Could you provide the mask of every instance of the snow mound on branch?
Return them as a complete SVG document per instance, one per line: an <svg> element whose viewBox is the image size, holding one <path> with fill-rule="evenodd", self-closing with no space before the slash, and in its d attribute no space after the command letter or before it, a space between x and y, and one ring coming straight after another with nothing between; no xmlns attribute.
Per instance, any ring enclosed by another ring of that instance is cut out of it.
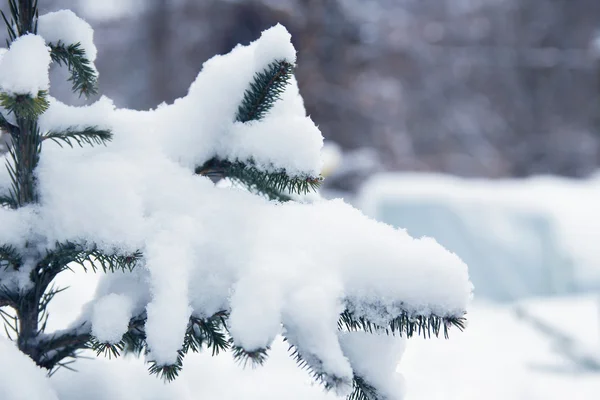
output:
<svg viewBox="0 0 600 400"><path fill-rule="evenodd" d="M115 110L109 99L100 99L100 104L81 109L64 105L52 99L50 109L41 117L40 124L43 130L60 130L72 125L81 126L84 121L89 125L110 126L116 135L114 145L137 143L142 146L159 145L169 158L191 169L201 165L215 156L232 161L246 161L252 159L259 168L268 171L278 171L285 169L288 175L303 176L318 176L321 168L320 150L323 144L323 137L313 121L308 118L294 78L290 83L273 109L262 121L246 124L235 123L234 116L255 73L263 68L257 69L255 65L267 65L266 56L272 57L269 61L286 60L291 63L295 62L295 50L291 43L289 33L280 25L264 32L261 38L247 46L238 46L230 54L216 56L204 63L202 70L191 86L187 95L177 100L171 105L160 105L156 110L148 111ZM263 39L269 44L267 52Z"/></svg>
<svg viewBox="0 0 600 400"><path fill-rule="evenodd" d="M92 334L100 341L104 343L117 343L121 340L123 333L127 331L129 322L133 315L132 313L133 303L131 299L122 295L114 293L101 298L94 304L92 318Z"/></svg>
<svg viewBox="0 0 600 400"><path fill-rule="evenodd" d="M48 71L51 60L50 53L50 49L46 46L44 41L40 36L29 34L17 38L11 45L8 51L4 52L1 56L0 61L0 90L11 95L28 94L33 97L37 97L39 90L48 90L49 86L49 75Z"/></svg>
<svg viewBox="0 0 600 400"><path fill-rule="evenodd" d="M85 51L86 57L92 63L96 60L97 54L97 50L93 40L94 33L92 27L84 20L78 17L75 13L70 10L59 10L59 11L47 13L39 17L38 22L38 34L44 38L47 42L56 44L60 41L66 45L70 45L80 43L82 49Z"/></svg>
<svg viewBox="0 0 600 400"><path fill-rule="evenodd" d="M3 400L59 400L46 377L45 371L36 366L34 362L26 355L19 351L13 343L3 337L0 336L0 398Z"/></svg>

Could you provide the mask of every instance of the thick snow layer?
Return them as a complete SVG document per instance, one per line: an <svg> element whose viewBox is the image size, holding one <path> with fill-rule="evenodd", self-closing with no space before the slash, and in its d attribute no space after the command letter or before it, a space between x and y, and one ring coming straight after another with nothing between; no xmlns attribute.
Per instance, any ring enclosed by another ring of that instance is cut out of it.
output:
<svg viewBox="0 0 600 400"><path fill-rule="evenodd" d="M22 94L28 94L36 98L39 90L48 90L49 86L49 75L48 71L51 60L50 53L50 49L46 46L44 41L40 36L29 34L17 38L11 45L8 51L3 54L0 59L0 90L11 95Z"/></svg>
<svg viewBox="0 0 600 400"><path fill-rule="evenodd" d="M465 263L430 238L412 238L407 232L373 220L340 200L279 204L231 187L217 187L207 178L194 175L193 168L214 157L246 161L251 159L264 170L286 170L290 175L315 176L320 172L322 135L306 114L294 80L265 120L244 125L234 122L235 112L259 65L265 66L269 59L294 61L295 54L288 32L281 25L264 32L259 40L207 61L185 97L145 112L116 109L106 97L87 107L69 107L52 98L49 109L40 120L41 131L90 126L109 127L115 138L108 146L64 149L49 141L44 142L36 180L41 204L16 211L0 209L0 241L20 248L35 243L40 252L66 241L92 243L105 251L125 254L140 250L145 256L135 273L108 274L81 317L101 340L114 342L125 333L127 317L147 311L146 332L150 359L164 365L176 362L190 315L206 317L223 310L230 312L229 327L234 343L248 350L270 346L282 327L301 353L311 357L319 370L340 379L339 393L349 392L353 371L340 343L337 324L340 313L349 308L355 315L384 325L401 313L462 317L470 300L472 288Z"/></svg>
<svg viewBox="0 0 600 400"><path fill-rule="evenodd" d="M349 332L341 334L341 341L344 352L348 357L356 374L364 379L375 388L382 398L393 400L404 400L405 391L404 382L402 376L396 372L396 368L404 351L406 343L405 339L383 334L372 334L365 332Z"/></svg>
<svg viewBox="0 0 600 400"><path fill-rule="evenodd" d="M80 43L82 49L85 51L86 57L90 62L94 62L97 55L97 50L94 43L93 38L94 33L92 28L87 22L80 18L70 10L59 10L59 11L47 13L39 17L38 22L38 34L44 38L49 43L57 44L60 41L67 45Z"/></svg>
<svg viewBox="0 0 600 400"><path fill-rule="evenodd" d="M469 266L470 274L479 296L500 300L508 300L534 295L561 294L600 287L600 251L596 238L600 228L600 179L580 180L549 177L540 177L518 180L482 180L423 174L381 174L374 177L363 186L356 204L369 215L393 225L405 227L412 236L429 235L460 256Z"/></svg>
<svg viewBox="0 0 600 400"><path fill-rule="evenodd" d="M36 366L28 356L20 352L14 344L7 339L0 336L0 399L5 400L58 400L57 396L46 376L45 371Z"/></svg>
<svg viewBox="0 0 600 400"><path fill-rule="evenodd" d="M92 334L100 341L106 343L117 343L121 340L123 332L127 330L129 322L132 317L133 303L131 299L119 294L114 293L100 298L93 306L93 312L91 320L92 324Z"/></svg>

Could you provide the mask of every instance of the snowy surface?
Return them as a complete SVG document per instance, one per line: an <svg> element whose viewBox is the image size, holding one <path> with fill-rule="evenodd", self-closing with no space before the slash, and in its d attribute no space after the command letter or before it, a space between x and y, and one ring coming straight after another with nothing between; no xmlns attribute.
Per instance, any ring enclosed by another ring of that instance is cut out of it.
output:
<svg viewBox="0 0 600 400"><path fill-rule="evenodd" d="M59 10L61 11L51 12L40 16L38 22L38 34L44 38L47 42L56 44L60 41L64 44L68 45L80 43L82 49L85 51L86 57L90 62L94 62L97 55L97 50L94 44L93 37L94 32L91 26L85 21L69 10Z"/></svg>
<svg viewBox="0 0 600 400"><path fill-rule="evenodd" d="M475 295L500 300L509 300L532 295L553 295L600 288L600 249L597 245L597 237L600 230L600 181L596 176L585 181L550 177L538 177L521 180L501 180L491 181L422 174L381 174L374 177L363 186L355 204L368 214L396 226L403 226L412 236L429 235L457 254L469 265L470 274L477 290Z"/></svg>
<svg viewBox="0 0 600 400"><path fill-rule="evenodd" d="M0 398L4 400L59 400L46 376L46 371L39 368L26 355L22 353L15 347L13 343L4 337L0 336Z"/></svg>
<svg viewBox="0 0 600 400"><path fill-rule="evenodd" d="M0 90L11 95L18 94L28 94L33 97L37 97L38 91L49 89L49 76L48 71L51 60L50 55L50 49L46 46L44 40L39 36L30 34L21 37L14 41L8 51L4 52L0 58Z"/></svg>
<svg viewBox="0 0 600 400"><path fill-rule="evenodd" d="M415 338L409 342L399 368L406 380L407 400L475 400L484 398L491 400L520 399L542 399L547 400L573 398L580 400L595 399L600 391L600 370L587 370L579 368L557 351L553 337L540 332L527 322L516 317L514 307L475 303L469 313L469 329L447 341L427 341ZM552 299L541 299L520 305L538 317L543 318L558 331L564 332L578 342L590 343L594 352L592 356L600 356L600 322L596 296ZM578 321L574 326L571 321Z"/></svg>
<svg viewBox="0 0 600 400"><path fill-rule="evenodd" d="M151 111L118 110L107 97L87 107L70 107L53 98L39 122L42 131L93 126L112 129L115 138L107 147L65 149L45 141L37 173L40 204L17 210L0 209L0 242L22 248L26 242L37 245L39 251L51 250L56 242L93 243L105 251L126 254L140 249L145 257L134 273L108 274L100 285L94 300L86 306L79 318L89 323L100 340L114 342L125 333L129 317L147 311L146 333L150 359L161 365L175 363L190 316L207 317L223 310L230 312L228 326L235 344L249 351L269 347L283 328L303 356L314 361L314 367L336 379L336 393L347 393L351 388L353 365L363 359L351 345L352 361L346 357L338 335L337 321L344 308L383 326L402 313L462 317L469 303L472 288L465 263L430 238L412 238L405 231L374 221L340 200L277 204L234 188L217 187L207 178L192 174L195 167L216 156L231 161L254 161L256 166L270 172L285 169L288 174L302 177L320 174L322 134L307 115L294 80L265 119L246 124L234 123L235 112L256 71L276 60L296 61L288 30L278 25L264 32L259 40L207 61L185 97ZM31 262L14 274L0 272L0 279L15 287L25 287ZM393 363L385 363L390 381L374 382L389 391L394 385ZM386 341L377 343L395 355L395 345ZM58 14L57 20L73 18L68 14Z"/></svg>

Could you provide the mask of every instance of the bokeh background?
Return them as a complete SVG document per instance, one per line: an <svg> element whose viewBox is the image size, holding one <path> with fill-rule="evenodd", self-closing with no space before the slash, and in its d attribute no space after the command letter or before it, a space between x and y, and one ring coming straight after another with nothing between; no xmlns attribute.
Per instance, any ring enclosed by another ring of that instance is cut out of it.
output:
<svg viewBox="0 0 600 400"><path fill-rule="evenodd" d="M600 179L597 172L600 161L600 0L40 0L41 13L70 7L95 28L101 94L111 97L119 107L146 109L182 97L207 59L258 38L261 31L279 22L289 29L298 52L297 79L308 111L326 137L323 196L342 197L376 219L408 230L414 236L430 235L468 262L476 291L466 333L455 332L449 341L410 340L399 370L406 377L407 399L600 399ZM52 87L52 95L78 105L84 100L73 97L68 85ZM282 398L276 388L261 394L262 398ZM58 68L53 74L66 74Z"/></svg>

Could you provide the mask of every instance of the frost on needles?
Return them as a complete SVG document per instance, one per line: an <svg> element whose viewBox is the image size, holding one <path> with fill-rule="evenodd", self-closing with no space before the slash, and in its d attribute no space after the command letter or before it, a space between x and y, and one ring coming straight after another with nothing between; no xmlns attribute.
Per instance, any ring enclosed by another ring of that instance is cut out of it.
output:
<svg viewBox="0 0 600 400"><path fill-rule="evenodd" d="M400 399L402 391L394 379L399 337L448 335L450 327L463 328L471 288L465 263L429 238L414 239L405 232L370 219L341 200L292 201L319 187L323 136L306 113L293 74L296 56L288 31L280 24L264 32L257 41L207 61L185 97L147 112L119 109L105 96L89 106L71 107L49 96L48 69L52 62L70 69L72 88L84 97L97 91L97 73L93 63L96 54L91 27L68 10L37 17L37 2L9 0L11 14L5 17L11 39L0 60L0 126L11 139L10 151L3 157L8 169L0 174L0 311L13 342L37 364L51 372L70 363L86 348L113 357L130 351L145 356L150 372L172 381L183 367L185 354L198 351L229 352L244 365L259 365L267 358L273 339L282 334L293 358L326 388L353 399ZM60 331L46 332L47 305L62 289L52 284L58 273L105 272L94 297L74 324ZM226 188L213 183L221 179L234 183Z"/></svg>

